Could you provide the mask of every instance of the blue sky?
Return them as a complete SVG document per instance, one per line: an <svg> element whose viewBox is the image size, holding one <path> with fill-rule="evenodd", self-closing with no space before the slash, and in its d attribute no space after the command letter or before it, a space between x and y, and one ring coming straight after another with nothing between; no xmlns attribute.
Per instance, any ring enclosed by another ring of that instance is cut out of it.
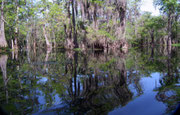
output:
<svg viewBox="0 0 180 115"><path fill-rule="evenodd" d="M159 9L154 7L153 4L153 0L142 0L142 1L141 5L142 3L141 10L141 11L145 11L152 12L152 15L156 16L160 14Z"/></svg>

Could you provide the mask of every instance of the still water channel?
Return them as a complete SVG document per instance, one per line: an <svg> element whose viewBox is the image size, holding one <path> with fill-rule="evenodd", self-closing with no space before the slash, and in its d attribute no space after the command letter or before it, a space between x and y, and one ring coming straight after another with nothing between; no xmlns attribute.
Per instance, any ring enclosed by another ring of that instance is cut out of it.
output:
<svg viewBox="0 0 180 115"><path fill-rule="evenodd" d="M102 114L117 115L121 114L124 115L153 115L172 114L176 108L180 99L179 74L180 76L180 49L176 47L169 50L162 48L153 48L131 49L127 52L119 51L111 51L107 53L99 51L90 51L84 52L66 51L58 49L48 50L43 49L33 50L26 50L17 52L15 51L4 54L0 54L0 107L3 112L7 114L28 114L41 115L58 114L62 115L67 114L83 114L92 115L96 114L98 115Z"/></svg>

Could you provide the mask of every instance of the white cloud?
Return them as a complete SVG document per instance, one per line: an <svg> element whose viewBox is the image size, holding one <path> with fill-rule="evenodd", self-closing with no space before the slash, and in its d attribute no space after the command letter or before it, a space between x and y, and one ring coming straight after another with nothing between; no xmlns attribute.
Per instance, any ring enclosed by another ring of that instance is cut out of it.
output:
<svg viewBox="0 0 180 115"><path fill-rule="evenodd" d="M147 11L152 13L152 15L157 16L160 14L158 7L156 9L153 5L153 0L142 0L141 12L142 11Z"/></svg>

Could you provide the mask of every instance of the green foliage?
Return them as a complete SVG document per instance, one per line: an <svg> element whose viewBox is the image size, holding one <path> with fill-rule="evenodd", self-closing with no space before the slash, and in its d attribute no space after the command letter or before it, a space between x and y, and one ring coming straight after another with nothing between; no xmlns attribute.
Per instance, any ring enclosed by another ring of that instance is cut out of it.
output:
<svg viewBox="0 0 180 115"><path fill-rule="evenodd" d="M179 8L180 7L178 1L179 0L154 0L154 4L158 6L160 6L160 10L164 12L165 13L176 12Z"/></svg>
<svg viewBox="0 0 180 115"><path fill-rule="evenodd" d="M127 29L127 34L128 38L132 39L131 41L136 44L137 42L137 44L141 42L142 41L151 41L151 37L152 37L151 35L152 33L156 41L158 41L158 39L163 38L161 37L167 35L167 32L165 31L166 23L167 23L164 18L165 17L159 16L153 16L148 12L147 12L145 13L140 17L138 21L137 36L133 36L133 30L134 30L132 26L131 28L131 24L128 23L127 26L128 26ZM134 41L133 39L134 37Z"/></svg>
<svg viewBox="0 0 180 115"><path fill-rule="evenodd" d="M90 0L89 2L95 3L101 6L102 4L103 6L104 0Z"/></svg>
<svg viewBox="0 0 180 115"><path fill-rule="evenodd" d="M126 37L127 39L131 39L132 40L136 38L135 33L135 26L130 23L132 22L127 21L126 26ZM140 28L140 27L139 26L139 28Z"/></svg>
<svg viewBox="0 0 180 115"><path fill-rule="evenodd" d="M55 1L47 0L40 0L36 1L28 0L20 0L17 5L16 1L9 0L5 2L4 12L5 10L5 27L6 39L8 40L8 44L11 44L11 39L16 39L15 30L18 26L18 42L21 45L26 45L27 39L29 36L29 41L31 45L35 42L41 46L44 46L45 38L42 30L42 26L45 25L49 41L54 42L60 45L64 44L68 33L72 28L72 18L70 1L59 0ZM88 7L86 7L86 10L90 11L89 14L86 14L85 19L82 20L82 13L83 13L81 8L73 9L78 11L75 12L76 16L76 24L78 36L78 42L83 41L86 33L81 31L88 31L87 37L89 42L93 42L94 40L107 38L111 41L117 40L116 36L118 27L120 23L120 20L118 16L116 17L110 16L112 17L107 18L109 15L117 13L116 4L111 4L111 1L97 0L88 0ZM126 38L133 44L140 44L144 42L150 43L151 39L150 33L154 32L154 36L156 43L163 36L167 35L166 29L167 25L167 17L163 16L153 16L149 13L140 14L140 10L141 0L129 0L128 2L126 14L127 15L126 28ZM173 34L174 32L174 37L178 38L179 22L178 23L179 16L178 18L180 7L178 0L155 0L154 4L161 7L160 9L166 14L173 13L172 30ZM96 13L97 28L93 27L94 16L93 11L96 4L97 6L97 15ZM68 5L70 5L70 11L68 15L68 12ZM86 29L83 29L79 26L82 25ZM17 13L17 8L19 5L19 10ZM75 3L79 4L77 0ZM70 20L68 16L70 13ZM103 10L103 12L100 11Z"/></svg>
<svg viewBox="0 0 180 115"><path fill-rule="evenodd" d="M93 27L89 26L86 28L87 32L88 32L87 36L88 38L93 40L106 38L112 40L112 41L116 40L116 37L112 34L115 33L111 31L113 31L113 29L109 31L108 28L111 28L112 24L112 20L110 20L109 23L108 21L110 27L106 26L109 25L106 23L101 23L103 24L99 25L99 29L97 30L96 31Z"/></svg>
<svg viewBox="0 0 180 115"><path fill-rule="evenodd" d="M111 64L115 64L116 60L117 59L112 58L112 59L103 64L100 64L99 68L104 71L108 71L108 69L113 65Z"/></svg>
<svg viewBox="0 0 180 115"><path fill-rule="evenodd" d="M180 47L180 44L172 44L172 46Z"/></svg>

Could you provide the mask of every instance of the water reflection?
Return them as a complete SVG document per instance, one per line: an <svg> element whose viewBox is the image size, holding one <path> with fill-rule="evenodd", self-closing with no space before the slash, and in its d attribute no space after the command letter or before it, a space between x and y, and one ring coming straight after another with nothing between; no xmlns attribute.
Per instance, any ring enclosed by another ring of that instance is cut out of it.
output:
<svg viewBox="0 0 180 115"><path fill-rule="evenodd" d="M129 101L132 99L132 94L128 88L126 81L127 73L126 73L124 61L120 61L119 63L116 63L115 60L111 60L106 62L100 62L100 60L94 57L94 60L93 57L87 62L85 61L87 61L86 56L83 56L86 65L78 66L82 64L80 62L78 65L78 54L79 53L75 52L73 57L69 68L67 66L67 69L66 76L70 78L69 80L69 84L67 87L67 94L65 94L62 98L69 106L71 108L66 108L66 110L71 110L73 113L80 114L86 113L91 114L101 114L106 113L114 108L119 106L120 105L124 105ZM114 68L117 72L116 73L110 70ZM91 63L87 63L89 62L93 63L91 65L87 65ZM109 70L105 71L108 66ZM86 70L88 66L90 66L90 68ZM111 65L113 65L118 65L115 67ZM69 76L68 74L69 71Z"/></svg>
<svg viewBox="0 0 180 115"><path fill-rule="evenodd" d="M178 58L179 55L178 48L172 48L165 51L164 48L160 48L148 47L150 48L136 49L137 50L130 49L129 53L120 51L106 52L97 51L93 52L89 51L85 52L65 51L57 49L56 50L52 49L48 50L44 49L22 51L15 54L15 53L0 56L0 62L1 70L0 79L1 95L0 100L2 109L10 114L54 114L118 114L123 113L123 111L130 111L132 106L135 108L141 107L140 111L134 111L138 114L144 113L148 110L141 108L146 104L142 102L148 100L149 110L154 111L159 114L168 113L174 110L179 99L174 97L179 97L179 88L174 86L173 84L178 83L179 75L179 64L180 60ZM173 92L172 96L166 98L166 92ZM170 106L168 99L174 100Z"/></svg>
<svg viewBox="0 0 180 115"><path fill-rule="evenodd" d="M7 104L8 102L8 89L7 85L10 78L7 77L7 66L6 68L8 56L6 55L1 55L0 58L0 65L3 79L5 93L6 101Z"/></svg>

